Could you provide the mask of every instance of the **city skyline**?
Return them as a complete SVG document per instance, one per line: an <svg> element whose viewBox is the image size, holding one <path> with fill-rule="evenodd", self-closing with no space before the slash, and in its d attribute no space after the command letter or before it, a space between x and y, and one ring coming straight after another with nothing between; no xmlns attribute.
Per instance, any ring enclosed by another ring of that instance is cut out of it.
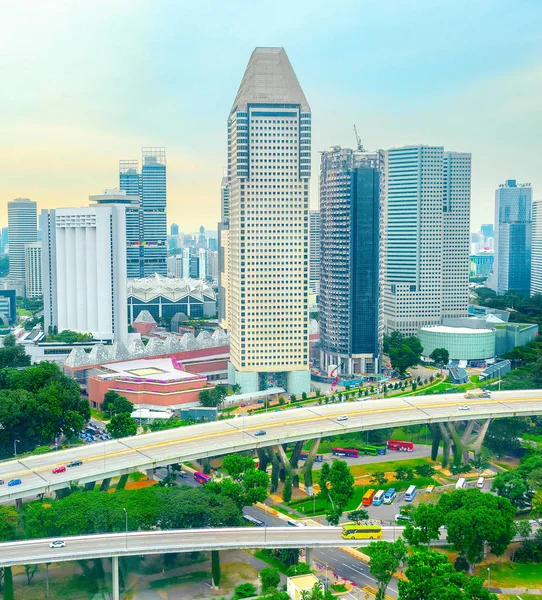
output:
<svg viewBox="0 0 542 600"><path fill-rule="evenodd" d="M220 185L225 165L224 119L237 86L237 76L254 46L283 45L295 66L301 84L310 98L314 115L312 166L318 168L318 152L336 144L353 146L355 122L367 149L439 143L453 151L466 149L473 154L472 229L476 230L492 210L494 188L504 179L532 182L535 200L542 192L542 178L536 164L542 142L534 135L542 123L537 104L541 85L540 38L536 33L542 13L539 3L523 0L521 11L504 1L460 2L434 9L432 3L420 1L383 6L368 2L342 2L323 20L324 2L287 6L292 18L284 25L280 3L272 14L240 10L244 4L191 6L166 1L151 8L141 3L120 1L113 3L58 3L53 7L23 1L7 7L1 44L8 50L0 53L6 93L0 99L3 116L0 147L5 158L0 169L0 224L5 225L7 201L26 196L38 202L38 209L86 205L89 193L117 186L116 161L142 146L164 145L168 152L168 223L178 222L182 231L197 229L200 223L213 230L220 217ZM512 29L523 32L513 46L503 43ZM116 23L122 16L123 28L104 32L103 22ZM311 208L318 206L317 184L311 181ZM150 48L142 48L138 37L150 38ZM160 36L152 37L150 26L160 28ZM341 38L340 52L335 48L338 34ZM139 81L135 98L133 81ZM445 28L453 34L442 37Z"/></svg>

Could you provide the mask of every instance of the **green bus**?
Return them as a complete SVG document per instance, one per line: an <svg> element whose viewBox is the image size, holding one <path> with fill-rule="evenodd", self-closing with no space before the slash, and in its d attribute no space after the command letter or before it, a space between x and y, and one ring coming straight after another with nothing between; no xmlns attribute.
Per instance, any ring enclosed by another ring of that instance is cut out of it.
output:
<svg viewBox="0 0 542 600"><path fill-rule="evenodd" d="M373 456L381 455L385 455L386 453L386 449L384 448L379 448L374 446L368 445L366 445L359 448L359 453L361 454Z"/></svg>

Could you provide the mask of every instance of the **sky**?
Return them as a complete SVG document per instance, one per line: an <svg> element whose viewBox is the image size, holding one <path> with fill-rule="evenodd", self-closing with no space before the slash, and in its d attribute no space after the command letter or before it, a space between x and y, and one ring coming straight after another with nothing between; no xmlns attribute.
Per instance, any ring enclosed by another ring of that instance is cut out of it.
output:
<svg viewBox="0 0 542 600"><path fill-rule="evenodd" d="M472 153L472 228L493 221L494 189L507 178L532 183L535 199L542 198L542 0L294 0L227 0L0 0L0 225L7 225L7 201L18 196L37 200L38 209L88 205L88 196L118 185L118 159L140 158L142 146L166 146L168 169L168 223L178 223L182 232L193 232L201 225L214 230L220 214L220 184L226 161L226 120L251 52L257 46L284 46L312 109L313 171L310 204L318 206L319 152L333 145L355 146L354 123L367 149L386 148L419 143L443 145L445 149Z"/></svg>

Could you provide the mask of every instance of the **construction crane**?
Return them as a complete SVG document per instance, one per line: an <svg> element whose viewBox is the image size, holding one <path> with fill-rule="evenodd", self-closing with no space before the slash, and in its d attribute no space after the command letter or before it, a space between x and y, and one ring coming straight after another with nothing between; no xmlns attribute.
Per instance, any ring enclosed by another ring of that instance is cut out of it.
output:
<svg viewBox="0 0 542 600"><path fill-rule="evenodd" d="M357 150L360 151L364 151L364 148L359 135L358 134L357 129L355 123L354 126L353 126L357 144Z"/></svg>

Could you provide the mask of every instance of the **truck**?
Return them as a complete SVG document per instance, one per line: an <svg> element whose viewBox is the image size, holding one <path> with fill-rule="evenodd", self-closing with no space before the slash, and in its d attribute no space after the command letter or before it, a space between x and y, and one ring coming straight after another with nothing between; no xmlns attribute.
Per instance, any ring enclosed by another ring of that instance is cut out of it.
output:
<svg viewBox="0 0 542 600"><path fill-rule="evenodd" d="M464 395L465 399L474 399L487 398L491 398L491 394L490 391L486 390L478 389L473 389L475 390L470 390Z"/></svg>

